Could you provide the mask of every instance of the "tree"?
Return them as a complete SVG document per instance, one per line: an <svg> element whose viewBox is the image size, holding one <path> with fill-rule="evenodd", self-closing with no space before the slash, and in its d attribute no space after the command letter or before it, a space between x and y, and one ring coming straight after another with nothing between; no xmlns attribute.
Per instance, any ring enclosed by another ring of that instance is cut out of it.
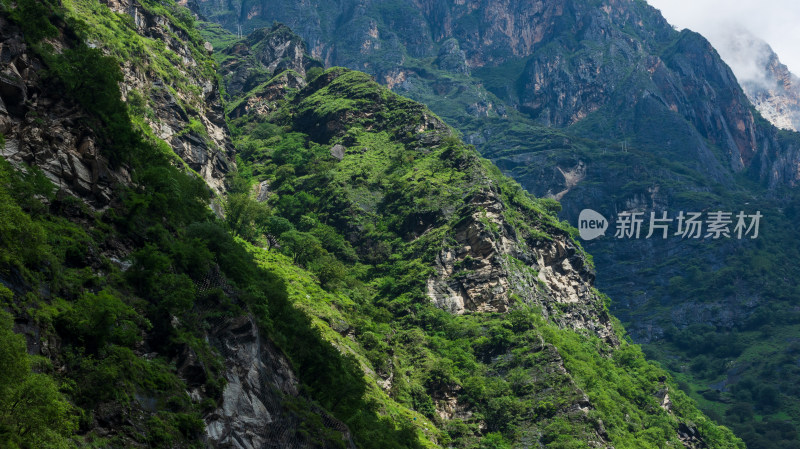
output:
<svg viewBox="0 0 800 449"><path fill-rule="evenodd" d="M257 201L247 193L234 193L229 194L224 204L224 208L226 221L232 232L241 237L252 242L259 237L269 217L269 211L266 205Z"/></svg>
<svg viewBox="0 0 800 449"><path fill-rule="evenodd" d="M282 246L282 252L287 255L293 258L294 262L304 265L318 258L327 253L322 246L320 241L316 237L309 233L295 230L291 230L281 234L280 239Z"/></svg>
<svg viewBox="0 0 800 449"><path fill-rule="evenodd" d="M53 379L49 375L31 372L31 357L27 355L24 337L13 332L10 315L0 309L0 397L0 441L5 442L3 447L13 449L50 449L66 449L76 447L69 438L77 429L77 423L71 406L63 397Z"/></svg>

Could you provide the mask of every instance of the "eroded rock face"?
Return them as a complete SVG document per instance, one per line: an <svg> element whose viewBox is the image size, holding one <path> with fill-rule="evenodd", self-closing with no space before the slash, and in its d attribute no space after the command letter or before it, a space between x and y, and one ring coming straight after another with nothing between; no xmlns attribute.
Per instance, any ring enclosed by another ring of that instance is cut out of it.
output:
<svg viewBox="0 0 800 449"><path fill-rule="evenodd" d="M252 111L261 115L267 116L276 109L276 102L284 98L291 89L300 89L306 86L306 80L295 72L287 71L277 76L264 85L254 89L246 99L230 111L230 118L238 118L247 114Z"/></svg>
<svg viewBox="0 0 800 449"><path fill-rule="evenodd" d="M588 329L613 345L618 343L611 326L610 318L602 305L602 301L592 287L594 275L583 255L565 232L553 230L554 239L543 238L524 241L504 217L504 205L493 190L484 190L472 196L463 220L453 229L455 242L440 253L436 261L437 276L428 280L427 291L432 301L442 308L456 314L472 312L505 312L514 306L515 298L525 303L539 305L546 316L562 326L577 329Z"/></svg>
<svg viewBox="0 0 800 449"><path fill-rule="evenodd" d="M455 73L469 74L469 68L467 64L465 51L460 49L458 41L454 38L452 38L447 40L442 44L435 62L440 69Z"/></svg>
<svg viewBox="0 0 800 449"><path fill-rule="evenodd" d="M276 25L269 29L259 29L247 36L245 40L223 51L231 57L222 64L221 73L225 81L227 92L233 97L252 90L281 72L289 70L295 72L287 82L294 88L305 86L303 79L306 75L307 70L316 67L322 68L322 63L310 57L306 51L305 43L287 27L283 25Z"/></svg>
<svg viewBox="0 0 800 449"><path fill-rule="evenodd" d="M52 182L65 193L85 199L92 207L103 208L111 201L113 185L130 183L130 177L125 167L112 168L108 160L102 153L103 148L97 135L85 122L89 116L81 107L50 87L43 79L44 64L27 46L19 29L0 15L0 122L0 133L4 136L5 144L0 150L0 155L19 168L27 165L39 167Z"/></svg>
<svg viewBox="0 0 800 449"><path fill-rule="evenodd" d="M112 11L132 16L137 32L144 37L165 43L165 50L173 52L182 62L177 68L184 86L178 86L158 77L153 71L143 71L133 61L126 61L122 68L124 80L121 86L123 99L127 100L134 91L145 98L153 114L146 119L154 134L168 143L187 165L201 176L212 189L218 193L224 191L224 176L235 167L234 150L225 120L219 87L214 76L203 68L204 61L198 61L196 56L198 51L208 52L207 48L190 48L191 39L183 30L174 26L164 17L153 14L144 9L136 0L108 0L107 4Z"/></svg>
<svg viewBox="0 0 800 449"><path fill-rule="evenodd" d="M262 337L253 319L247 316L222 320L211 329L208 336L209 340L225 359L225 378L227 382L220 407L206 416L206 446L216 448L256 449L271 448L323 448L332 446L300 434L302 419L286 408L287 401L299 399L298 382L286 357L270 342ZM347 426L318 408L312 410L320 415L323 423L328 429L340 432L347 447L354 448Z"/></svg>
<svg viewBox="0 0 800 449"><path fill-rule="evenodd" d="M768 43L757 37L746 29L739 27L718 30L709 37L716 44L720 54L736 74L744 92L762 116L778 128L796 131L800 130L800 79L783 64Z"/></svg>
<svg viewBox="0 0 800 449"><path fill-rule="evenodd" d="M67 193L83 198L92 206L103 207L111 200L111 188L115 183L128 184L131 178L126 167L110 167L107 158L102 155L103 143L84 122L88 115L75 104L43 83L42 72L46 67L29 51L18 29L0 17L3 32L0 47L0 132L5 136L6 145L0 150L7 160L19 164L36 164L60 188ZM121 66L124 79L120 86L124 101L135 91L145 98L152 113L147 120L155 135L169 143L173 150L217 192L224 190L224 175L234 167L233 153L217 85L213 77L204 76L183 31L172 26L166 18L146 12L136 1L112 1L108 5L113 11L131 15L137 30L144 37L164 42L166 48L179 56L184 63L178 69L186 83L198 89L171 89L160 79L142 70L131 61ZM189 127L192 120L200 126Z"/></svg>
<svg viewBox="0 0 800 449"><path fill-rule="evenodd" d="M796 131L800 131L800 78L789 71L786 65L782 64L775 53L770 50L767 62L765 63L766 83L747 81L742 82L742 86L745 92L761 114L778 128Z"/></svg>
<svg viewBox="0 0 800 449"><path fill-rule="evenodd" d="M226 382L220 398L211 396L218 404L217 408L205 415L206 431L203 441L206 447L219 449L312 448L345 447L354 448L349 431L345 425L311 402L299 392L299 381L285 354L263 335L252 315L246 313L241 315L209 318L205 338L211 347L223 360L222 376ZM175 359L178 374L186 381L189 395L195 403L209 397L206 379L209 369L187 345ZM200 291L219 289L236 301L237 293L221 274L219 267L215 265L195 287ZM297 412L299 408L320 418L323 429L312 429L312 434L301 432L302 418ZM198 308L213 310L219 305L212 303L197 303ZM324 433L342 438L334 443L320 435Z"/></svg>
<svg viewBox="0 0 800 449"><path fill-rule="evenodd" d="M221 51L230 56L219 68L226 86L226 92L234 98L244 94L245 98L228 113L231 118L239 118L251 112L266 116L276 109L276 103L286 97L290 91L301 89L307 85L306 79L307 71L313 68L322 68L322 63L312 58L306 51L305 43L284 25L276 25L269 29L258 29L244 40Z"/></svg>

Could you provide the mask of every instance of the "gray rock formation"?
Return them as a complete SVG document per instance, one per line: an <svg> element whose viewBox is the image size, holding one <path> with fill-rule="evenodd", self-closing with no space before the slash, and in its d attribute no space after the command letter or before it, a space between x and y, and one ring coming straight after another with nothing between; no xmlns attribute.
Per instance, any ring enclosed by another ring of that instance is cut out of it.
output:
<svg viewBox="0 0 800 449"><path fill-rule="evenodd" d="M251 110L263 115L267 115L274 110L275 101L284 98L289 90L305 87L306 83L305 79L293 71L285 71L253 89L245 99L239 103L230 111L229 116L232 118L237 118L245 115Z"/></svg>
<svg viewBox="0 0 800 449"><path fill-rule="evenodd" d="M153 114L146 119L155 136L169 143L175 152L189 167L200 175L212 189L219 193L224 190L224 175L235 167L234 151L226 124L218 85L213 73L204 70L203 65L210 61L198 60L199 49L191 47L192 41L185 31L175 26L167 18L150 13L135 0L108 0L107 4L112 11L130 15L139 34L145 38L163 42L166 52L173 52L182 62L177 66L183 85L177 85L140 68L131 61L122 66L124 78L121 88L124 100L134 91L145 98ZM194 43L199 47L202 43Z"/></svg>
<svg viewBox="0 0 800 449"><path fill-rule="evenodd" d="M312 436L302 434L302 418L286 407L289 401L305 402L298 392L299 383L286 357L270 342L261 336L256 324L251 317L244 316L219 320L210 331L208 337L211 343L225 359L225 378L227 382L220 407L206 416L206 445L211 448L252 449L282 448L293 449L330 447L324 442L315 441ZM340 433L347 448L355 448L346 426L309 402L305 405L321 417L322 424L330 430Z"/></svg>
<svg viewBox="0 0 800 449"><path fill-rule="evenodd" d="M102 143L93 131L80 122L86 115L73 103L43 86L42 72L47 67L28 50L18 30L3 22L3 41L0 47L0 129L7 144L1 149L3 157L15 163L37 164L54 183L68 193L84 198L92 205L102 207L111 199L111 187L116 183L129 184L130 177L125 167L112 170L101 152ZM164 42L167 50L172 51L184 61L182 73L187 84L197 88L184 90L168 87L164 80L154 77L131 62L122 67L124 78L121 88L124 100L134 91L145 97L152 114L147 120L154 134L169 143L175 152L217 192L222 192L224 175L234 167L233 153L215 78L202 74L182 30L173 27L165 18L151 14L134 1L128 2L111 1L108 6L118 12L131 15L139 33L146 38ZM192 121L200 125L192 128Z"/></svg>
<svg viewBox="0 0 800 449"><path fill-rule="evenodd" d="M441 45L437 58L435 62L440 69L454 73L469 74L469 68L467 64L465 52L460 49L458 42L455 38L450 38Z"/></svg>
<svg viewBox="0 0 800 449"><path fill-rule="evenodd" d="M0 150L0 155L17 166L34 165L40 168L55 185L66 193L85 199L92 207L101 208L108 204L112 196L112 188L116 183L127 184L131 182L129 174L125 167L112 169L107 158L102 155L98 136L84 121L89 115L75 103L45 86L44 77L45 65L28 47L18 28L0 17L0 29L4 30L0 38L0 132L4 137L5 144Z"/></svg>
<svg viewBox="0 0 800 449"><path fill-rule="evenodd" d="M321 68L322 64L308 55L304 42L284 25L275 25L275 27L259 29L248 35L245 40L223 50L224 55L232 56L221 64L221 73L225 81L226 89L231 96L236 96L250 91L284 71L291 71L296 73L292 76L292 81L301 87L305 85L303 79L306 75L307 70L316 67Z"/></svg>
<svg viewBox="0 0 800 449"><path fill-rule="evenodd" d="M743 80L741 84L747 96L765 118L778 128L795 131L800 131L800 78L789 71L787 66L781 63L778 57L769 46L763 48L766 60L763 65L764 75L763 82L751 80Z"/></svg>
<svg viewBox="0 0 800 449"><path fill-rule="evenodd" d="M731 68L736 76L744 92L762 116L778 128L796 131L800 130L800 80L783 64L768 43L756 36L743 25L713 26L705 30L710 41L714 44L720 55Z"/></svg>
<svg viewBox="0 0 800 449"><path fill-rule="evenodd" d="M454 230L455 242L439 254L436 263L437 276L428 280L427 291L432 301L442 308L456 314L472 312L506 312L512 308L516 297L526 303L540 306L545 316L562 326L577 329L588 329L613 345L619 344L613 331L608 313L602 307L602 302L593 288L594 274L581 251L566 233L553 230L554 239L521 240L504 216L505 208L495 192L487 190L475 194L466 210L458 213L466 217Z"/></svg>
<svg viewBox="0 0 800 449"><path fill-rule="evenodd" d="M330 153L332 157L339 161L343 160L344 156L345 156L346 148L340 144L337 144L330 148Z"/></svg>

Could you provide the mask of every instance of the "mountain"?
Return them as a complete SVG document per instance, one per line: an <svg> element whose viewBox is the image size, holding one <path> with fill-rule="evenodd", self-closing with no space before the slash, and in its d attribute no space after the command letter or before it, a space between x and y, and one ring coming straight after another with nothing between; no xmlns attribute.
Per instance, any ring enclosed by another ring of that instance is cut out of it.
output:
<svg viewBox="0 0 800 449"><path fill-rule="evenodd" d="M563 208L558 217L576 225L582 209L594 209L612 221L607 237L584 243L596 262L598 286L612 298L611 311L623 320L636 342L673 372L706 412L735 429L753 447L795 447L799 395L793 385L799 373L794 363L799 271L789 262L796 259L797 184L799 135L775 128L755 108L732 71L704 37L688 30L677 31L643 1L622 0L498 1L339 1L247 0L239 2L193 0L188 6L206 19L235 31L240 25L246 32L281 21L307 41L310 54L326 64L366 71L393 91L421 102L457 129L463 139L534 195L558 199ZM757 239L645 239L613 239L617 218L621 212L677 216L682 211L763 214L762 231Z"/></svg>
<svg viewBox="0 0 800 449"><path fill-rule="evenodd" d="M427 107L387 90L366 74L337 67L324 71L289 30L279 25L238 41L213 28L205 32L231 45L210 55L213 45L202 38L189 11L171 2L22 1L0 7L1 110L0 227L0 442L11 448L126 447L359 448L484 447L743 447L741 441L700 413L665 371L648 362L607 310L608 299L595 288L591 257L577 243L575 229L557 219L558 202L533 197L468 145Z"/></svg>
<svg viewBox="0 0 800 449"><path fill-rule="evenodd" d="M800 78L788 71L787 67L781 63L776 54L771 52L765 67L768 82L772 81L772 86L765 86L748 82L742 84L748 96L761 114L777 127L794 131L800 130L800 86Z"/></svg>
<svg viewBox="0 0 800 449"><path fill-rule="evenodd" d="M719 40L724 43L720 47L720 54L732 67L746 95L765 118L778 128L797 131L800 127L800 80L779 60L778 56L767 43L743 29L730 29L720 33Z"/></svg>
<svg viewBox="0 0 800 449"><path fill-rule="evenodd" d="M771 186L791 184L796 181L789 172L796 166L795 146L777 143L774 131L756 124L749 103L731 73L705 39L690 31L676 32L655 10L641 1L586 2L564 0L546 5L524 1L502 2L479 1L461 2L312 2L307 5L289 0L251 0L236 4L196 0L192 3L203 15L232 29L238 23L248 30L277 21L288 25L309 43L311 54L329 66L338 65L365 70L397 91L438 106L464 130L479 131L489 125L479 123L468 128L469 117L501 118L508 109L518 110L536 123L562 128L602 116L610 119L632 111L663 115L668 122L658 128L678 127L688 120L685 139L674 143L698 152L695 158L705 163L711 176L725 176L713 171L753 171L752 175ZM607 139L633 138L652 139L647 123L633 124L629 119L616 126L593 122L592 137ZM473 138L484 154L509 149L499 144L481 144L480 132ZM458 59L463 51L463 62L448 70L442 52ZM718 147L726 156L714 157L708 146ZM701 93L707 97L705 102L696 100ZM791 160L773 160L780 154ZM771 147L759 143L768 138Z"/></svg>

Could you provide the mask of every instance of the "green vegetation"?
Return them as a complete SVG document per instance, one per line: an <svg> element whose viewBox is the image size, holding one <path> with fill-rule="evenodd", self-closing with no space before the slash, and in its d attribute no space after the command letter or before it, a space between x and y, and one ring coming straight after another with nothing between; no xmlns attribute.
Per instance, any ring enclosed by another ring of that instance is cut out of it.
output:
<svg viewBox="0 0 800 449"><path fill-rule="evenodd" d="M202 35L210 43L215 50L224 48L230 46L238 40L236 36L224 29L219 25L215 23L201 21L196 24ZM220 55L220 51L215 51L212 56L216 58Z"/></svg>
<svg viewBox="0 0 800 449"><path fill-rule="evenodd" d="M557 194L564 181L557 168L567 171L583 163L587 176L564 197L562 218L573 220L585 206L610 214L631 201L658 210L760 210L766 213L761 236L756 242L657 242L635 246L599 241L588 246L599 262L598 282L616 301L610 305L651 355L682 380L687 392L716 420L735 428L753 448L798 447L795 430L800 422L800 396L794 385L797 287L796 214L797 194L760 186L769 157L754 162L750 173L730 171L730 156L710 141L709 130L696 122L704 113L687 112L705 99L688 97L689 105L674 97L673 87L714 83L725 78L714 69L704 74L701 63L680 58L703 55L721 66L697 33L673 31L645 1L632 2L603 18L602 39L586 21L575 22L575 14L559 14L529 55L518 59L512 46L472 38L500 31L477 10L468 14L458 7L423 12L403 2L387 0L368 5L355 16L323 1L297 15L278 8L260 13L244 23L246 27L270 25L274 18L300 24L320 23L313 38L336 52L329 55L336 63L370 72L397 92L428 105L505 172L536 195ZM587 106L595 102L603 106L563 130L541 125L563 105L555 96L567 92L567 98ZM471 57L471 74L442 71L436 56L442 42L453 35ZM230 28L240 21L233 10L207 3L203 10ZM271 172L268 155L260 155L241 170L260 179ZM531 85L536 64L544 74L554 66L552 91ZM367 210L379 206L383 198L362 188L356 202ZM762 405L759 390L778 391L777 401ZM767 140L766 120L755 114L760 129L759 146ZM718 104L739 89L727 84L719 90ZM583 1L580 10L603 7L600 1ZM796 133L779 132L778 141L797 140ZM329 101L328 108L346 107L343 102ZM535 109L534 104L550 105L549 110ZM375 26L378 36L366 37ZM348 33L337 33L345 22ZM741 410L750 408L753 418Z"/></svg>
<svg viewBox="0 0 800 449"><path fill-rule="evenodd" d="M796 287L790 280L797 276L796 267L782 262L798 256L796 246L784 244L793 234L794 211L789 210L783 215L773 209L761 208L762 213L771 218L762 224L759 240L732 253L719 264L721 268L710 272L702 267L708 262L696 259L684 260L684 272L670 278L668 284L654 287L654 291L666 296L702 298L712 312L716 309L737 311L740 318L730 322L711 321L694 323L678 328L669 320L659 321L664 330L664 336L645 347L648 354L676 373L684 389L697 399L702 408L713 418L728 425L753 448L788 448L796 446L798 437L794 423L800 409L800 394L793 379L800 373L796 338L800 317L794 305L797 294ZM730 306L731 297L758 298L758 307Z"/></svg>
<svg viewBox="0 0 800 449"><path fill-rule="evenodd" d="M206 220L209 214L205 205L209 194L200 181L177 171L161 149L147 143L133 128L127 109L121 101L117 82L120 78L118 61L80 43L58 55L41 46L40 51L55 79L64 84L67 94L96 115L114 149L110 158L126 149L125 162L133 165L139 186L119 193L125 198L125 206L93 215L75 198L54 199L52 184L35 167L18 172L3 160L0 169L0 207L3 211L1 278L15 287L13 293L5 289L3 304L40 331L43 341L58 335L62 349L55 360L60 370L51 370L40 364L39 373L23 376L31 364L23 358L3 365L9 373L2 386L4 403L15 410L5 409L1 432L14 432L10 447L73 447L72 433L84 434L91 427L93 410L105 403L129 413L136 408L136 394L152 396L164 411L157 413L158 429L149 426L153 421L133 423L153 430L142 434L134 429L121 429L117 439L107 442L115 445L162 444L193 439L198 435L201 409L185 397L185 385L165 358L145 359L133 349L141 344L143 332L166 330L174 347L190 344L177 328L165 329L157 311L166 309L178 314L180 302L175 299L183 274L158 278L171 293L160 295L156 289L138 297L132 294L132 286L114 263L100 254L109 241L124 238L143 246L144 234L175 232L193 220ZM10 352L20 352L19 339L2 337ZM14 18L25 18L24 5L14 11ZM177 240L169 248L190 246L188 241ZM81 226L59 216L80 217ZM23 404L28 404L29 417L18 410ZM181 266L166 258L168 265L180 270ZM67 406L56 384L72 404ZM171 231L161 226L165 219ZM13 421L24 417L24 425ZM85 441L98 440L89 434Z"/></svg>
<svg viewBox="0 0 800 449"><path fill-rule="evenodd" d="M221 360L204 337L210 319L241 314L251 300L264 307L275 281L254 271L254 265L208 208L210 192L201 180L176 168L169 147L140 134L130 116L136 105L129 110L119 99L119 60L87 47L80 38L59 54L31 40L47 64L54 81L98 120L99 128L116 132L99 134L117 151L124 147L135 184L117 187L115 205L102 212L91 212L80 199L53 195L55 188L36 167L17 169L0 159L0 273L2 306L36 335L34 343L58 344L50 354L52 365L26 356L24 339L12 333L3 311L0 386L0 439L11 448L112 447L199 447L199 437L204 431L203 415L216 407L224 385ZM87 28L73 16L67 23L56 21L68 12L44 3L19 4L10 16L21 24L29 13L66 27L70 36ZM188 396L189 382L174 365L177 355L189 352L202 364L202 382L191 386L203 390L205 399L197 403ZM219 263L223 278L236 294L197 288ZM90 91L76 74L102 69ZM300 398L292 405L297 413L311 413L312 404ZM120 250L127 261L114 259ZM342 439L337 433L326 438Z"/></svg>
<svg viewBox="0 0 800 449"><path fill-rule="evenodd" d="M12 317L0 309L0 366L4 367L0 375L0 436L5 446L11 449L36 447L58 449L75 447L69 438L77 427L71 406L65 399L53 379L46 374L31 371L34 365L39 370L49 368L46 361L27 355L24 337L12 332ZM11 298L12 292L0 285L0 293L6 301Z"/></svg>
<svg viewBox="0 0 800 449"><path fill-rule="evenodd" d="M539 309L519 302L509 314L452 315L435 307L424 291L434 257L446 247L471 198L479 192L494 188L508 207L503 216L525 240L550 239L553 234L570 232L552 215L560 209L555 201L534 199L443 129L418 132L428 126L418 120L430 113L382 88L364 74L333 68L318 76L309 86L280 104L269 117L249 115L232 122L240 154L240 172L229 183L236 193L228 197L230 208L242 203L246 185L266 180L270 192L264 206L250 205L253 210L266 207L272 218L251 217L252 252L261 267L290 279L289 300L306 313L326 339L369 373L366 394L383 414L408 427L409 422L429 428L425 434L454 447L507 447L534 434L549 447L583 447L596 437L601 421L614 447L651 447L670 441L676 445L679 423L694 422L712 447L739 447L730 433L701 415L660 369L646 362L639 349L626 343L616 352L597 338L565 330L544 319ZM317 381L318 371L294 358L295 350L286 350L318 398L336 394L336 380ZM453 393L467 414L448 416L441 400ZM669 387L674 413L661 409L655 392ZM575 411L583 390L594 407L586 414ZM329 151L335 143L346 147L344 159L338 162ZM299 269L286 270L290 261L311 271L317 279L307 280ZM551 367L562 360L567 372L561 373ZM336 415L352 425L345 409ZM388 387L376 386L389 378ZM366 446L368 439L355 440Z"/></svg>
<svg viewBox="0 0 800 449"><path fill-rule="evenodd" d="M90 115L112 152L107 156L131 168L134 183L117 187L115 204L101 212L89 210L80 199L54 195L55 188L37 169L0 162L0 301L34 343L52 347L48 362L26 355L23 336L13 333L7 311L0 315L0 435L17 447L200 447L205 415L218 407L225 387L224 364L207 337L216 319L252 315L265 335L285 353L301 383L301 395L285 399L285 412L307 423L295 429L297 439L331 447L344 447L342 432L321 424L321 409L347 425L358 448L420 448L424 447L505 448L530 440L555 448L577 448L605 438L617 448L679 447L678 427L697 428L710 449L743 447L730 432L704 418L661 369L645 361L639 348L624 341L618 349L588 331L559 328L534 305L516 301L508 314L481 313L454 315L433 306L425 290L437 256L455 245L454 230L474 209L473 199L490 191L503 203L502 219L520 244L533 245L555 238L572 239L574 231L556 218L558 203L534 198L456 138L430 111L377 85L368 75L336 68L317 74L307 87L280 102L269 117L245 116L232 123L240 158L239 171L230 175L222 222L208 207L211 192L194 174L184 172L166 146L145 131L146 102L134 95L128 105L120 101L118 65L126 55L148 54L141 61L181 89L182 78L157 40L138 40L124 18L89 0L65 3L64 8L33 1L20 3L10 13L47 65L53 80ZM143 5L187 34L192 53L200 43L187 12L168 2ZM187 353L197 360L203 375L193 381L176 363ZM76 35L61 53L43 43L58 32ZM250 190L255 181L267 181L267 201L257 202ZM86 37L109 43L109 57L85 45ZM669 389L672 411L662 409L657 392ZM78 74L96 69L91 90ZM346 148L341 162L330 154L335 143ZM207 278L219 275L221 287L205 288ZM485 215L487 232L501 232ZM201 133L197 122L190 122L186 132ZM200 400L187 394L191 388L203 392ZM760 391L767 402L776 394Z"/></svg>
<svg viewBox="0 0 800 449"><path fill-rule="evenodd" d="M620 242L596 242L587 246L601 269L597 276L604 289L615 301L609 306L644 343L647 354L674 374L683 388L712 419L733 429L751 447L767 449L793 448L799 445L800 393L794 385L797 373L796 336L798 318L795 306L800 292L795 285L800 273L792 261L797 259L797 194L788 189L771 191L753 180L760 176L754 172L729 175L700 161L714 158L727 167L728 156L706 139L698 139L685 118L643 101L637 108L602 107L572 126L563 129L547 128L508 106L500 114L497 105L519 104L527 59L513 59L506 63L474 69L471 75L448 73L437 68L432 58L417 58L406 54L406 82L393 89L425 104L452 124L490 160L530 191L543 195L564 179L550 174L556 166L566 171L582 162L587 168L586 177L564 197L565 217L575 217L591 198L591 208L609 214L634 197L663 204L674 214L681 210L761 211L764 215L760 237L754 241L722 242L679 242L680 248L656 242L651 250L627 248L620 250ZM625 31L666 58L674 56L676 42L691 37L675 33L660 43L653 39L642 39L628 26ZM649 78L620 73L620 96L638 88L652 89ZM535 54L550 51L565 59L580 57L569 48L539 47ZM630 68L632 64L622 61L603 61L606 67ZM496 106L483 114L470 107L483 102ZM777 138L785 142L798 137L781 132ZM653 263L648 251L658 255Z"/></svg>
<svg viewBox="0 0 800 449"><path fill-rule="evenodd" d="M135 233L125 231L125 226L115 226L115 221L124 218L147 226L141 229L154 230L154 218L163 211L145 206L135 211L127 207L128 216L114 217L119 211L93 216L79 207L80 201L53 200L51 183L32 167L26 173L13 170L6 161L0 161L0 208L3 212L0 277L14 286L15 292L3 287L3 305L41 331L43 341L58 334L62 349L57 359L59 371L37 361L37 374L25 375L31 365L24 354L22 337L3 336L4 357L20 352L13 361L4 362L1 407L5 407L0 432L15 432L16 447L72 447L64 437L71 437L73 432L85 433L91 423L91 412L101 403L113 403L124 410L135 406L134 395L146 392L171 406L159 415L166 426L164 432L139 435L139 442L155 443L154 437L165 441L182 440L197 435L200 410L191 404L184 395L185 387L165 358L146 360L134 353L133 348L142 343L142 332L164 329L157 319L157 311L163 307L179 313L170 300L173 296L150 292L140 297L130 294L131 286L116 266L105 257L89 256L98 253L111 238L137 238ZM186 206L198 219L207 216L203 203L180 197L190 202ZM60 217L58 211L81 217L90 224L86 229ZM187 176L164 164L161 171L176 181ZM158 194L158 187L139 191L137 197L145 201ZM27 416L16 410L22 403L26 401L30 415L22 423L14 421ZM175 333L171 345L185 344L176 328L167 333ZM67 405L56 384L73 405ZM43 207L42 198L50 201L50 208ZM165 215L176 224L181 223L172 215Z"/></svg>

